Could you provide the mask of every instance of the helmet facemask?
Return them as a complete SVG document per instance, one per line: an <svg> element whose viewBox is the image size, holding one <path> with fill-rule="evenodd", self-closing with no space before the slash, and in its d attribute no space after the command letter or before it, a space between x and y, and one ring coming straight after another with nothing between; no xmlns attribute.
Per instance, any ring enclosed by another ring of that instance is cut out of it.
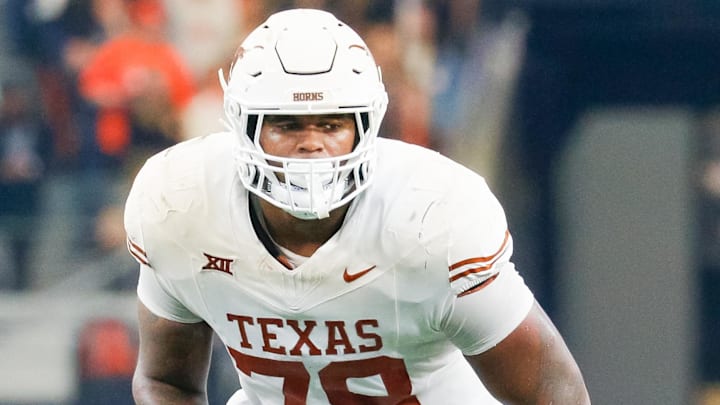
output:
<svg viewBox="0 0 720 405"><path fill-rule="evenodd" d="M252 135L247 137L236 147L235 157L241 180L246 188L263 199L301 219L321 219L327 217L332 210L346 204L369 186L370 172L375 156L374 143L370 144L362 141L369 139L368 134L371 130L367 124L369 120L362 118L365 112L355 112L356 131L356 144L351 153L334 157L322 158L288 158L267 154L260 144L260 130L266 114L256 115L248 129L254 130Z"/></svg>
<svg viewBox="0 0 720 405"><path fill-rule="evenodd" d="M243 44L226 83L221 71L220 77L225 93L226 125L239 139L234 151L235 160L242 183L252 193L300 219L320 219L328 217L331 211L348 203L371 184L375 155L375 141L388 102L379 71L364 43L353 31L328 13L316 10L293 10L276 14L250 35ZM356 141L352 152L339 156L324 158L291 158L267 154L259 143L263 122L268 115L305 115L309 114L325 115L351 114L355 117ZM315 61L303 60L304 51L310 52Z"/></svg>

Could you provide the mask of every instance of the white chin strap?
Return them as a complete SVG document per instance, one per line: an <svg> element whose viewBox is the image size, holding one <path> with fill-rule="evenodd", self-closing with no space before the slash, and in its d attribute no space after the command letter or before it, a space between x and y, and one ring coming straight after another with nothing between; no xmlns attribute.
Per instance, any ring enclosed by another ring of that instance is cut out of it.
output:
<svg viewBox="0 0 720 405"><path fill-rule="evenodd" d="M342 198L345 188L343 178L334 183L333 163L287 163L285 183L273 184L269 192L274 199L284 202L292 208L285 211L297 218L305 220L328 218L332 204Z"/></svg>

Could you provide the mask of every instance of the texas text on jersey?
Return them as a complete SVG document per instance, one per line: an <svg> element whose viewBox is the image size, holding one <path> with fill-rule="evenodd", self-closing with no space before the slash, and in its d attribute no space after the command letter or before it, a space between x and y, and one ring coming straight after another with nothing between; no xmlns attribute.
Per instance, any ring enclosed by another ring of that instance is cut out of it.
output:
<svg viewBox="0 0 720 405"><path fill-rule="evenodd" d="M502 209L480 176L432 151L395 141L379 139L375 182L352 202L341 229L313 255L291 270L265 247L262 221L254 220L250 194L241 184L231 162L232 134L221 133L185 142L151 158L136 179L125 209L129 249L142 265L138 294L143 304L158 316L183 323L206 322L220 336L235 364L250 404L327 404L364 403L481 404L496 403L486 391L462 355L481 353L497 344L521 322L533 304L533 297L510 262L512 243Z"/></svg>

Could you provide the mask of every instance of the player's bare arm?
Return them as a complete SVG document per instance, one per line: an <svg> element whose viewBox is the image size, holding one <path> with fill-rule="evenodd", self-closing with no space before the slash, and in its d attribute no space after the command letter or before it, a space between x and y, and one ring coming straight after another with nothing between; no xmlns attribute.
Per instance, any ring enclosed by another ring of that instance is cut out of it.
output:
<svg viewBox="0 0 720 405"><path fill-rule="evenodd" d="M491 393L505 404L591 404L581 372L561 336L551 321L539 305L535 303L524 321L506 338L495 347L482 354L467 357Z"/></svg>
<svg viewBox="0 0 720 405"><path fill-rule="evenodd" d="M140 349L138 363L133 380L133 395L137 404L207 404L206 384L210 361L213 332L205 322L187 324L179 323L158 317L148 310L143 304L139 303L138 311L140 342Z"/></svg>

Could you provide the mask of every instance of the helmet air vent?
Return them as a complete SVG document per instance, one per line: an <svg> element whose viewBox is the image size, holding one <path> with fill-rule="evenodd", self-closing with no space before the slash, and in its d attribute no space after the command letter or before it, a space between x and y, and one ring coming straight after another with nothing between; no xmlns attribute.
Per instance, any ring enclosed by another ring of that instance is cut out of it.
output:
<svg viewBox="0 0 720 405"><path fill-rule="evenodd" d="M362 45L358 44L354 44L349 46L349 62L352 69L354 73L359 74L366 70L369 66L369 63L372 59L369 54L367 48Z"/></svg>
<svg viewBox="0 0 720 405"><path fill-rule="evenodd" d="M264 46L255 46L249 49L244 49L240 48L237 53L238 60L242 59L242 69L248 76L256 77L262 74L262 67L264 63L263 54Z"/></svg>
<svg viewBox="0 0 720 405"><path fill-rule="evenodd" d="M298 74L302 75L326 73L332 70L334 60L337 48L335 41L329 36L327 31L319 28L314 29L288 30L281 32L276 45L276 51L285 72L292 74ZM308 47L306 43L312 43L313 47Z"/></svg>

